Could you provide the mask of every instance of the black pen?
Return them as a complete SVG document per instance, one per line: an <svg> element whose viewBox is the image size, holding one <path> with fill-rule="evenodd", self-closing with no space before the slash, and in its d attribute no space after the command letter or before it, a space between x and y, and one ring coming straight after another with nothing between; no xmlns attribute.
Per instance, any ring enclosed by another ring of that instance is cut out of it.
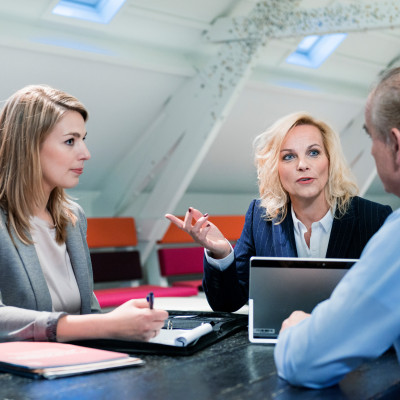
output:
<svg viewBox="0 0 400 400"><path fill-rule="evenodd" d="M151 292L147 295L146 300L147 300L149 304L149 308L152 309L153 309L154 301L154 294L155 293Z"/></svg>

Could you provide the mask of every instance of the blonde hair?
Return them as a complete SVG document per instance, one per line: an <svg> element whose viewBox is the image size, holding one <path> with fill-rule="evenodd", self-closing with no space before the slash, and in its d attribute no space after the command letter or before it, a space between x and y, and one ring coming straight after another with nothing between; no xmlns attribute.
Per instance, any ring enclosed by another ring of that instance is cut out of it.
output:
<svg viewBox="0 0 400 400"><path fill-rule="evenodd" d="M87 110L76 98L64 92L45 85L29 85L18 91L7 100L0 114L0 206L7 215L9 234L13 229L18 237L24 244L33 244L28 234L30 226L29 221L35 207L42 203L45 197L42 185L42 171L40 161L40 149L43 142L62 116L68 111L76 111L80 113L86 123L88 116ZM75 225L76 217L69 208L69 199L63 188L56 187L51 193L47 204L47 208L51 215L56 226L56 241L62 244L66 239L66 227L69 221Z"/></svg>
<svg viewBox="0 0 400 400"><path fill-rule="evenodd" d="M352 198L358 193L358 187L345 159L338 134L325 123L304 112L296 112L280 119L264 132L256 137L254 141L255 157L261 206L265 208L265 216L267 220L275 220L279 225L287 215L290 197L288 192L282 187L278 171L278 165L281 146L287 134L295 127L301 125L309 125L317 127L321 133L325 149L329 162L328 183L326 187L326 199L332 211L336 204L340 217L345 214Z"/></svg>

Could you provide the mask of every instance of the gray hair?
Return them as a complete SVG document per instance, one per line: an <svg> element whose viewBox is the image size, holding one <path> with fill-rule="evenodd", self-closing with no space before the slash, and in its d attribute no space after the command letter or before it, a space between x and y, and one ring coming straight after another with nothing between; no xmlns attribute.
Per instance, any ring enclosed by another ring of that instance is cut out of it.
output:
<svg viewBox="0 0 400 400"><path fill-rule="evenodd" d="M400 67L385 71L376 87L372 91L369 98L371 122L375 128L381 140L388 143L390 139L390 130L395 127L400 129Z"/></svg>

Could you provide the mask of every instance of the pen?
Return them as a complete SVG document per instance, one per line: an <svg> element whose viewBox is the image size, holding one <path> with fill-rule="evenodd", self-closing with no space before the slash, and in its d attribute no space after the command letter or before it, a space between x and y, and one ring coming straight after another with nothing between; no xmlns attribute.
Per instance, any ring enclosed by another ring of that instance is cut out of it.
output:
<svg viewBox="0 0 400 400"><path fill-rule="evenodd" d="M149 308L152 309L153 309L154 301L154 294L155 293L151 292L147 295L146 300L147 300L149 304Z"/></svg>

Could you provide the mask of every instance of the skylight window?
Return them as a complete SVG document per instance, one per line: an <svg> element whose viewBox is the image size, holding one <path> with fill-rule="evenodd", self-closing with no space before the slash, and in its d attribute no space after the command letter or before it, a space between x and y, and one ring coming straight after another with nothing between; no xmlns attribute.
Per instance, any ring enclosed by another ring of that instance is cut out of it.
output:
<svg viewBox="0 0 400 400"><path fill-rule="evenodd" d="M82 19L93 22L103 23L106 24L110 22L125 1L126 0L62 0L57 3L51 13L67 17Z"/></svg>
<svg viewBox="0 0 400 400"><path fill-rule="evenodd" d="M298 65L311 68L318 68L333 52L345 38L348 34L342 33L337 34L332 34L320 36L316 35L306 36L300 43L297 48L286 60L287 63Z"/></svg>

